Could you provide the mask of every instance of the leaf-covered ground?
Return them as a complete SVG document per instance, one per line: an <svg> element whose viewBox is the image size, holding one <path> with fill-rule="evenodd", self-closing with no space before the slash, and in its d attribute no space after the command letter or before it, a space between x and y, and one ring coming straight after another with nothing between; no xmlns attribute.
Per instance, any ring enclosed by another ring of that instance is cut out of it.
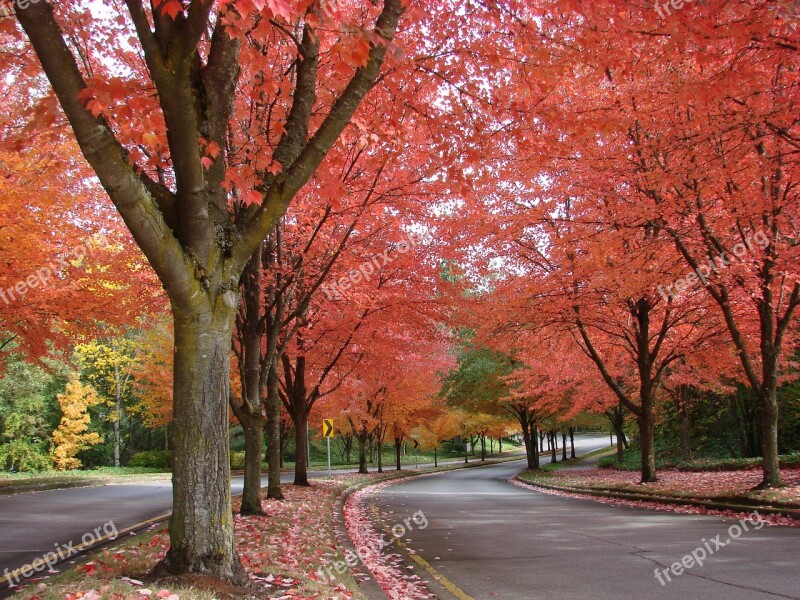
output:
<svg viewBox="0 0 800 600"><path fill-rule="evenodd" d="M765 506L800 507L800 468L788 468L781 471L785 487L771 490L756 490L752 489L761 481L761 470L719 472L719 471L687 472L672 470L663 470L658 473L659 482L639 484L639 474L634 472L603 469L592 469L545 473L527 472L521 476L527 482L598 491L616 491L684 499L713 500L723 502L739 502ZM723 512L688 506L671 505L595 497L600 501L619 504L647 505L682 512L703 513ZM782 517L770 517L770 523L800 525L799 521ZM586 498L582 495L556 491L550 491L557 494ZM537 491L548 491L543 488L536 487Z"/></svg>
<svg viewBox="0 0 800 600"><path fill-rule="evenodd" d="M284 486L285 501L263 500L265 517L234 517L239 554L244 565L251 573L252 589L227 587L200 577L192 579L189 586L185 580L177 581L171 586L168 581L149 582L144 575L167 553L168 535L163 529L132 537L124 544L96 554L91 562L71 568L53 580L57 572L50 573L47 579L34 580L15 596L32 600L143 600L159 598L169 600L209 600L227 598L248 598L294 600L346 600L363 598L349 570L339 574L333 582L317 576L317 571L344 558L334 542L331 525L333 504L341 491L347 487L374 480L370 476L346 475L330 479L316 479L311 487Z"/></svg>

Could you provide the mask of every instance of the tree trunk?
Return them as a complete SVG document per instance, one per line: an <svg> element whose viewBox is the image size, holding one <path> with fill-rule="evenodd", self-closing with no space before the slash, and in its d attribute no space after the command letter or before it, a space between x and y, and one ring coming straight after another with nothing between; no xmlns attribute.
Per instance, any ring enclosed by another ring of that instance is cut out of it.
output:
<svg viewBox="0 0 800 600"><path fill-rule="evenodd" d="M759 400L759 418L763 459L762 470L762 481L756 489L764 489L783 486L779 468L778 422L779 412L777 397L777 378L773 378L769 387Z"/></svg>
<svg viewBox="0 0 800 600"><path fill-rule="evenodd" d="M499 438L498 439L499 448L498 453L501 454L502 454L503 450L502 449L502 444L503 438L501 437Z"/></svg>
<svg viewBox="0 0 800 600"><path fill-rule="evenodd" d="M548 433L548 443L550 447L551 457L551 463L557 463L557 449L555 441L556 439L555 431L551 430Z"/></svg>
<svg viewBox="0 0 800 600"><path fill-rule="evenodd" d="M692 461L692 455L690 437L690 426L688 402L689 391L687 385L683 384L680 386L679 399L679 411L681 426L681 447L682 459L685 461Z"/></svg>
<svg viewBox="0 0 800 600"><path fill-rule="evenodd" d="M295 423L296 439L295 465L294 474L294 485L299 486L309 486L308 475L308 458L307 454L309 440L308 435L308 414L301 410L297 414Z"/></svg>
<svg viewBox="0 0 800 600"><path fill-rule="evenodd" d="M527 464L528 468L534 470L539 469L535 459L536 450L538 446L535 438L532 439L531 423L528 417L527 412L523 411L518 417L522 429L523 441L525 447ZM535 436L535 432L533 434Z"/></svg>
<svg viewBox="0 0 800 600"><path fill-rule="evenodd" d="M434 466L437 467L438 467L438 458L437 449L438 448L434 447Z"/></svg>
<svg viewBox="0 0 800 600"><path fill-rule="evenodd" d="M251 416L241 423L243 428L245 439L245 461L244 484L240 514L245 515L264 515L261 505L261 462L263 454L263 433L265 422L264 416Z"/></svg>
<svg viewBox="0 0 800 600"><path fill-rule="evenodd" d="M562 435L562 461L566 461L568 457L567 456L567 434L562 429L561 437Z"/></svg>
<svg viewBox="0 0 800 600"><path fill-rule="evenodd" d="M540 458L539 447L536 443L536 437L540 437L539 436L538 424L531 424L532 430L533 442L532 447L533 445L534 465L534 469L538 470L541 466Z"/></svg>
<svg viewBox="0 0 800 600"><path fill-rule="evenodd" d="M486 448L485 435L481 434L480 436L481 452L481 461L485 463L486 457Z"/></svg>
<svg viewBox="0 0 800 600"><path fill-rule="evenodd" d="M467 440L462 438L462 439L464 443L464 464L468 464L468 456L469 448Z"/></svg>
<svg viewBox="0 0 800 600"><path fill-rule="evenodd" d="M651 409L645 409L645 401L640 414L637 419L639 427L641 450L641 460L642 464L641 477L641 483L648 483L657 481L654 448L654 420Z"/></svg>
<svg viewBox="0 0 800 600"><path fill-rule="evenodd" d="M282 450L280 441L281 437L281 409L282 405L279 394L278 385L278 374L277 365L273 362L269 367L267 379L267 422L268 464L268 482L267 497L271 499L284 500L281 488L280 473L281 458ZM295 431L296 440L300 435L299 431Z"/></svg>
<svg viewBox="0 0 800 600"><path fill-rule="evenodd" d="M399 471L401 470L401 456L402 438L394 438L395 453L396 465L396 470Z"/></svg>
<svg viewBox="0 0 800 600"><path fill-rule="evenodd" d="M367 468L366 455L366 449L367 435L365 431L364 433L358 435L359 453L359 467L358 474L368 474L369 472Z"/></svg>
<svg viewBox="0 0 800 600"><path fill-rule="evenodd" d="M172 432L173 510L169 523L170 547L164 559L156 566L156 571L177 575L193 572L206 574L242 584L249 581L235 549L230 488L228 401L230 380L229 370L234 310L219 308L216 315L210 310L185 311L173 306L174 330L174 407Z"/></svg>
<svg viewBox="0 0 800 600"><path fill-rule="evenodd" d="M379 473L383 473L382 462L382 451L383 443L379 441L377 444L377 453L378 471Z"/></svg>
<svg viewBox="0 0 800 600"><path fill-rule="evenodd" d="M575 427L570 427L569 429L570 447L570 455L572 459L576 458L576 454L574 440Z"/></svg>

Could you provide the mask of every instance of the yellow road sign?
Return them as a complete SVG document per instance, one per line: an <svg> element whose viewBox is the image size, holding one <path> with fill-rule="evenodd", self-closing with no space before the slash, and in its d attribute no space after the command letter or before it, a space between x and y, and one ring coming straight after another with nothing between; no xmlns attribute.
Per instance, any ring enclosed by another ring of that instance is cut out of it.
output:
<svg viewBox="0 0 800 600"><path fill-rule="evenodd" d="M334 432L333 419L323 419L323 437L329 438L334 437Z"/></svg>

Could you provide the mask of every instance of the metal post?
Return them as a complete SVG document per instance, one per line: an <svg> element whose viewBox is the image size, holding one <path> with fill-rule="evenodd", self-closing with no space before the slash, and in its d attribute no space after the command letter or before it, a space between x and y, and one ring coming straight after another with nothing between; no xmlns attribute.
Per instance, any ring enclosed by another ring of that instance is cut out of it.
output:
<svg viewBox="0 0 800 600"><path fill-rule="evenodd" d="M328 468L328 475L331 476L331 458L330 441L330 437L326 437L327 442L327 446Z"/></svg>

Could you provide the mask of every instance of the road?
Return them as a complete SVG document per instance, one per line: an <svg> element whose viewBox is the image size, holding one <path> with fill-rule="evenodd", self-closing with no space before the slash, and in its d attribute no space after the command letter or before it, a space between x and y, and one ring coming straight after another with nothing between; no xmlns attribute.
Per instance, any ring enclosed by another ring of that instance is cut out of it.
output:
<svg viewBox="0 0 800 600"><path fill-rule="evenodd" d="M7 587L4 577L18 568L44 556L48 552L54 551L65 556L80 544L84 535L113 533L171 512L172 492L170 479L166 479L152 482L119 484L32 492L0 496L0 599ZM243 485L241 476L232 478L232 493L240 493ZM309 477L327 476L327 471L309 471ZM293 473L284 473L281 478L284 483L293 481ZM355 472L357 469L335 470L334 474ZM431 466L424 462L420 467ZM266 474L262 482L266 486ZM405 464L404 469L412 469Z"/></svg>
<svg viewBox="0 0 800 600"><path fill-rule="evenodd" d="M407 561L423 579L442 582L450 592L433 582L432 589L442 599L567 599L572 600L681 599L766 600L780 598L800 599L800 531L796 528L751 525L722 548L715 543L729 540L729 528L739 521L717 517L681 514L603 504L594 501L547 495L514 486L506 481L525 467L519 461L474 469L462 470L401 482L373 494L372 501L382 515L383 526L391 527L421 510L430 525L406 534L407 545L419 558L407 553ZM694 564L678 576L668 570L669 582L662 571L694 552L704 565ZM712 550L704 560L699 548ZM662 586L654 571L659 570Z"/></svg>

